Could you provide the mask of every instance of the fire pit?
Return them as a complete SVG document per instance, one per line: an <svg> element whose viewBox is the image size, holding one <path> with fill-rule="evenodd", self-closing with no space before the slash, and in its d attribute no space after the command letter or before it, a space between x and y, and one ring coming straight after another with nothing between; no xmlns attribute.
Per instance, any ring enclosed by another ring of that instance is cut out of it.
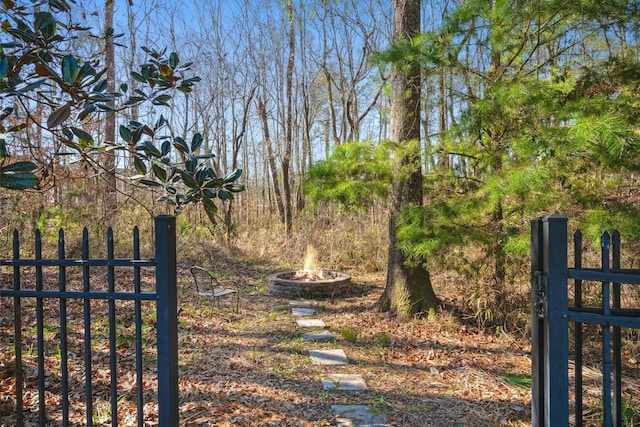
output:
<svg viewBox="0 0 640 427"><path fill-rule="evenodd" d="M303 270L293 271L285 271L276 273L269 275L266 279L267 288L271 294L278 296L289 298L324 298L342 295L346 293L349 289L351 284L351 278L349 274L339 271L316 268L317 260L317 252L312 245L308 245Z"/></svg>
<svg viewBox="0 0 640 427"><path fill-rule="evenodd" d="M349 274L342 272L331 270L322 270L323 279L318 279L296 278L297 271L285 271L272 274L266 278L267 288L273 295L289 298L326 298L345 294L350 289L351 279Z"/></svg>

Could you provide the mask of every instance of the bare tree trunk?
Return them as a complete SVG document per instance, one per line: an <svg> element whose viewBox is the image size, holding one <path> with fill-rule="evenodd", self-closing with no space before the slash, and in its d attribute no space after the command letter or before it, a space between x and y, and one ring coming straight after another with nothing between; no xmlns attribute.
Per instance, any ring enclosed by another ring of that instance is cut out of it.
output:
<svg viewBox="0 0 640 427"><path fill-rule="evenodd" d="M387 281L385 290L378 303L379 309L392 313L400 320L439 306L439 301L432 288L429 273L423 262L408 265L406 255L398 245L397 231L398 217L403 209L412 205L421 206L423 201L420 143L420 109L421 85L420 66L417 61L411 60L398 64L394 64L391 76L391 120L390 139L400 147L396 152L394 179L392 185L389 207L389 239ZM420 32L420 0L394 0L395 21L394 30L394 43L407 41Z"/></svg>
<svg viewBox="0 0 640 427"><path fill-rule="evenodd" d="M111 93L115 92L115 63L113 33L113 24L114 0L106 0L105 7L105 59L107 86L106 91ZM117 209L116 157L116 150L106 152L104 166L106 179L105 208L107 217L111 216ZM115 112L111 111L106 111L104 142L108 145L115 144L116 126L116 121ZM107 104L114 106L113 100Z"/></svg>
<svg viewBox="0 0 640 427"><path fill-rule="evenodd" d="M259 96L258 103L258 115L260 116L267 154L268 161L273 183L272 185L275 195L277 208L280 220L284 225L285 219L285 210L282 198L275 159L273 152L271 140L265 101Z"/></svg>
<svg viewBox="0 0 640 427"><path fill-rule="evenodd" d="M292 231L292 196L290 176L290 165L292 153L293 127L293 74L295 54L295 31L293 15L293 7L292 0L287 0L287 13L289 21L289 55L286 73L286 93L287 101L285 143L284 152L282 160L282 168L285 217L285 234L289 237Z"/></svg>

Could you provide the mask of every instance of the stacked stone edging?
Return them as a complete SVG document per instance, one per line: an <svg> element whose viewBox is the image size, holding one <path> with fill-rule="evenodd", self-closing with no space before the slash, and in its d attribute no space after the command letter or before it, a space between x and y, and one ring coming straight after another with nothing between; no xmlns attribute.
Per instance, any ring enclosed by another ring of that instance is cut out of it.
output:
<svg viewBox="0 0 640 427"><path fill-rule="evenodd" d="M324 270L331 274L334 279L310 281L306 282L298 280L286 279L281 277L290 274L294 274L294 271L287 271L275 273L266 277L267 290L273 295L288 298L328 298L343 295L349 292L351 288L351 276L347 273L331 270Z"/></svg>

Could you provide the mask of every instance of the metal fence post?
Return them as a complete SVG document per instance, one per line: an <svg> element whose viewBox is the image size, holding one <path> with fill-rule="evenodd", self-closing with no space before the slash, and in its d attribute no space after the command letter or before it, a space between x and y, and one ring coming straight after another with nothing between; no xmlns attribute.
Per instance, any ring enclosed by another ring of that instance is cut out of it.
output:
<svg viewBox="0 0 640 427"><path fill-rule="evenodd" d="M545 426L569 426L568 382L568 307L567 218L559 215L551 215L543 219L544 251L543 259L547 282L543 306L544 314L544 365L545 369L544 396Z"/></svg>
<svg viewBox="0 0 640 427"><path fill-rule="evenodd" d="M159 426L164 427L175 427L179 425L178 381L178 345L177 322L177 284L176 261L176 222L175 217L168 215L162 215L155 218L156 263L157 321L158 380Z"/></svg>
<svg viewBox="0 0 640 427"><path fill-rule="evenodd" d="M543 278L543 221L542 217L538 217L531 220L531 244L530 248L531 268L531 348L532 370L532 392L531 405L532 427L540 427L544 421L544 367L543 362L544 346L543 319L540 315L541 291L541 287Z"/></svg>

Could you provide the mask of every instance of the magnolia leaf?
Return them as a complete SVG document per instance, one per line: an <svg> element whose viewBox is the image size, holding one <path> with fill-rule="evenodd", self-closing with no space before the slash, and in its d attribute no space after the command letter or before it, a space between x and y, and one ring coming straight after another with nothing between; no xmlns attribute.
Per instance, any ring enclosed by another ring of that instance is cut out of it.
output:
<svg viewBox="0 0 640 427"><path fill-rule="evenodd" d="M17 162L3 167L1 170L2 173L13 172L28 172L37 169L37 166L32 162L24 161L20 161L22 162Z"/></svg>
<svg viewBox="0 0 640 427"><path fill-rule="evenodd" d="M79 128L75 127L71 127L71 130L76 137L80 140L80 147L90 145L94 143L94 140L92 136L87 132Z"/></svg>
<svg viewBox="0 0 640 427"><path fill-rule="evenodd" d="M197 133L193 136L191 144L191 152L195 152L200 148L202 144L204 139L202 135L203 134Z"/></svg>
<svg viewBox="0 0 640 427"><path fill-rule="evenodd" d="M4 173L4 171L0 171L0 187L13 190L23 190L35 187L39 182L38 178L34 174L30 172L24 172Z"/></svg>
<svg viewBox="0 0 640 427"><path fill-rule="evenodd" d="M47 121L47 127L50 129L57 127L69 118L71 111L71 107L70 103L66 103L66 104L56 110L52 112Z"/></svg>
<svg viewBox="0 0 640 427"><path fill-rule="evenodd" d="M68 83L73 83L76 81L79 71L77 60L73 55L65 55L62 60L62 76L64 81Z"/></svg>
<svg viewBox="0 0 640 427"><path fill-rule="evenodd" d="M147 173L147 169L146 165L142 159L136 156L134 158L134 166L137 172L142 175L146 175Z"/></svg>
<svg viewBox="0 0 640 427"><path fill-rule="evenodd" d="M150 180L146 179L141 179L143 180L138 181L142 184L153 187L162 187L162 184L155 181Z"/></svg>
<svg viewBox="0 0 640 427"><path fill-rule="evenodd" d="M123 125L120 125L119 130L120 135L123 140L128 143L132 142L131 141L132 133L130 129Z"/></svg>
<svg viewBox="0 0 640 427"><path fill-rule="evenodd" d="M176 52L172 52L169 57L169 65L174 69L178 66L179 62L179 58L177 53Z"/></svg>
<svg viewBox="0 0 640 427"><path fill-rule="evenodd" d="M166 170L162 168L162 167L155 163L153 164L152 165L152 169L154 174L161 182L166 183L167 177Z"/></svg>

